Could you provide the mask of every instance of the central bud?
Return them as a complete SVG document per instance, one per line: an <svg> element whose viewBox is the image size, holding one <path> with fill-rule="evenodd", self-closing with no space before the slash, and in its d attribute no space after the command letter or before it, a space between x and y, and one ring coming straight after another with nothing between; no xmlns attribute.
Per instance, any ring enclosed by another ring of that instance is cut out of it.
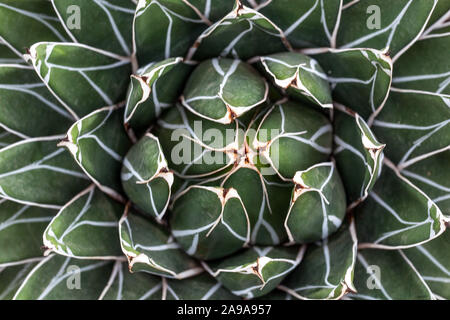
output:
<svg viewBox="0 0 450 320"><path fill-rule="evenodd" d="M163 151L168 157L168 165L175 173L175 197L170 221L174 236L186 252L204 260L219 258L230 254L248 244L277 245L289 239L295 240L286 224L289 217L296 217L295 213L289 214L293 201L299 201L293 197L296 184L294 180L296 173L328 159L331 152L331 124L325 115L313 106L284 99L275 102L276 90L254 67L239 60L225 59L212 59L200 63L192 73L181 97L181 103L170 109L159 119L156 131ZM328 236L322 232L322 226L316 226L316 240ZM233 190L233 197L227 197L227 201L223 201L223 190ZM264 73L264 64L255 65Z"/></svg>
<svg viewBox="0 0 450 320"><path fill-rule="evenodd" d="M267 247L287 243L306 243L326 238L340 227L345 214L345 192L334 163L330 158L332 147L332 127L327 115L330 100L329 87L322 75L322 70L314 60L299 53L281 53L252 59L252 65L239 60L221 58L204 61L194 67L189 61L191 72L177 104L165 107L150 135L133 146L124 162L127 167L123 170L124 188L130 198L141 210L162 220L163 209L168 205L163 200L170 199L167 222L174 240L188 254L208 263L205 268L226 282L226 272L222 275L220 270L234 268L234 258L249 261L239 272L256 274L254 268L263 263L289 269L298 257L298 247ZM141 147L140 154L149 154L146 159L133 158L133 150ZM150 76L159 69L157 65L145 72ZM152 92L156 95L166 89L161 85ZM257 273L259 281L265 282L266 275ZM216 265L209 260L224 259L222 264ZM166 71L168 77L167 86L177 78L169 78L170 71ZM159 174L162 168L171 168L169 173ZM140 88L148 90L140 77ZM136 112L148 110L138 105ZM171 61L178 66L184 61Z"/></svg>

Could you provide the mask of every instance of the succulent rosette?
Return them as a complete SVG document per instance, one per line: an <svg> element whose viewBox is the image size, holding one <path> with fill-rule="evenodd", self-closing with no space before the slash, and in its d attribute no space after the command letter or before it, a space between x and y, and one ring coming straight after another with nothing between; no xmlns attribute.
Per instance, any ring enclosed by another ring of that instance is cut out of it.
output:
<svg viewBox="0 0 450 320"><path fill-rule="evenodd" d="M449 1L313 0L78 0L0 0L0 299L410 299L450 299L450 185L450 5Z"/></svg>

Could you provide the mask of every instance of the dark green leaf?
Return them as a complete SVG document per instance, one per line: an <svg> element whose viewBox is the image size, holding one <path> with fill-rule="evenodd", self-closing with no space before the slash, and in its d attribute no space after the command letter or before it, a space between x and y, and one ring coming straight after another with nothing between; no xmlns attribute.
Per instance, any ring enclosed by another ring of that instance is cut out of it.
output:
<svg viewBox="0 0 450 320"><path fill-rule="evenodd" d="M263 0L255 9L262 13L282 29L284 34L292 45L296 48L311 47L335 47L336 39L336 34L338 30L342 0Z"/></svg>
<svg viewBox="0 0 450 320"><path fill-rule="evenodd" d="M391 83L393 64L386 52L373 49L312 49L309 53L306 48L305 53L310 55L320 63L321 67L325 70L326 76L331 85L334 100L341 103L355 111L368 121L379 113L385 102L389 93Z"/></svg>
<svg viewBox="0 0 450 320"><path fill-rule="evenodd" d="M346 203L345 190L335 165L333 162L317 164L303 171L298 171L293 178L295 185L292 194L291 204L285 222L285 228L291 242L302 243L306 243L328 238L332 234L340 227L346 212Z"/></svg>
<svg viewBox="0 0 450 320"><path fill-rule="evenodd" d="M22 138L35 137L61 134L65 132L74 120L71 114L60 105L34 71L31 66L17 65L0 65L0 107L2 111L0 114L0 126Z"/></svg>
<svg viewBox="0 0 450 320"><path fill-rule="evenodd" d="M129 151L124 160L121 174L122 184L125 192L130 199L143 211L159 220L161 220L165 213L168 206L171 195L171 189L173 181L173 173L169 171L167 163L158 140L154 135L148 133L138 141Z"/></svg>
<svg viewBox="0 0 450 320"><path fill-rule="evenodd" d="M34 138L20 141L0 149L0 197L26 204L58 209L82 190L88 186L89 180L87 176L82 173L67 151L61 148L57 148L57 143L64 137L60 136L51 136L53 137Z"/></svg>
<svg viewBox="0 0 450 320"><path fill-rule="evenodd" d="M36 260L41 258L43 254L42 245L42 234L48 224L58 211L50 209L28 206L2 199L0 202L0 241L2 248L0 251L0 266L14 265Z"/></svg>
<svg viewBox="0 0 450 320"><path fill-rule="evenodd" d="M67 139L58 145L65 146L70 152L78 164L96 185L104 192L118 199L122 199L121 195L122 191L120 177L123 159L131 144L122 124L122 119L123 109L119 109L115 107L106 107L97 110L74 123L67 133Z"/></svg>
<svg viewBox="0 0 450 320"><path fill-rule="evenodd" d="M212 275L229 290L234 294L248 299L262 296L270 292L291 272L295 269L302 259L305 247L253 247L242 252L230 257L226 258L221 261L213 262L204 266L211 275Z"/></svg>
<svg viewBox="0 0 450 320"><path fill-rule="evenodd" d="M30 262L32 263L27 263L15 266L4 268L0 268L0 300L9 300L13 298L16 292L30 271L36 266L37 262Z"/></svg>
<svg viewBox="0 0 450 320"><path fill-rule="evenodd" d="M131 66L128 58L124 58L108 52L81 44L69 43L39 42L33 45L27 58L30 59L37 73L50 90L58 99L72 114L77 119L103 106L109 106L121 102L125 97L131 71Z"/></svg>
<svg viewBox="0 0 450 320"><path fill-rule="evenodd" d="M379 250L369 249L358 252L357 260L355 268L354 282L357 294L349 294L349 297L358 299L379 300L411 299L412 300L435 299L434 295L412 263L401 250L396 251L388 250Z"/></svg>
<svg viewBox="0 0 450 320"><path fill-rule="evenodd" d="M279 27L257 11L241 5L238 1L237 4L231 12L222 19L205 30L197 39L187 55L187 59L199 61L220 56L245 60L258 55L267 55L292 49Z"/></svg>
<svg viewBox="0 0 450 320"><path fill-rule="evenodd" d="M130 271L135 272L141 271L170 278L183 279L201 273L202 269L198 266L196 262L183 252L178 245L164 228L156 223L143 218L132 212L128 213L126 211L120 222L119 228L122 250L127 257L129 264Z"/></svg>
<svg viewBox="0 0 450 320"><path fill-rule="evenodd" d="M184 56L190 46L201 32L207 28L208 22L203 19L197 13L193 6L189 6L187 1L159 0L144 0L139 2L136 11L134 23L134 41L135 49L139 63L142 66L148 63L162 60L177 56Z"/></svg>
<svg viewBox="0 0 450 320"><path fill-rule="evenodd" d="M240 197L235 189L227 189L215 187L195 186L191 186L182 193L175 200L170 221L171 229L172 234L183 249L189 254L203 260L208 260L220 258L232 254L250 242L250 223L248 215Z"/></svg>
<svg viewBox="0 0 450 320"><path fill-rule="evenodd" d="M166 60L146 66L140 71L138 71L139 75L131 75L131 83L128 91L127 100L124 117L124 123L127 128L129 126L139 134L147 129L155 118L160 116L163 111L174 104L178 99L182 91L188 76L193 66L183 63L183 58L171 58Z"/></svg>
<svg viewBox="0 0 450 320"><path fill-rule="evenodd" d="M355 291L353 284L353 276L357 253L357 243L355 227L353 222L345 224L339 231L323 241L319 243L309 246L298 268L293 271L281 285L282 289L296 298L301 299L339 299L350 290Z"/></svg>
<svg viewBox="0 0 450 320"><path fill-rule="evenodd" d="M136 5L132 0L79 0L75 2L72 0L51 0L63 26L74 42L78 42L93 46L103 50L110 51L125 56L130 56L132 52L132 26ZM76 7L72 6L76 3ZM95 24L95 28L91 27Z"/></svg>
<svg viewBox="0 0 450 320"><path fill-rule="evenodd" d="M348 201L353 205L364 200L372 188L381 172L383 157L384 144L379 143L377 139L363 119L357 114L352 113L337 107L334 122L334 139L336 147L334 153L338 168L343 180L346 190Z"/></svg>
<svg viewBox="0 0 450 320"><path fill-rule="evenodd" d="M118 222L125 208L108 197L92 185L92 186L85 190L79 194L65 205L52 220L45 230L43 237L43 241L47 251L46 253L53 252L63 255L76 258L103 259L112 259L122 256L119 239Z"/></svg>
<svg viewBox="0 0 450 320"><path fill-rule="evenodd" d="M358 238L361 247L392 249L393 248L406 248L427 242L441 234L445 229L445 218L441 211L431 199L413 184L402 176L392 164L385 161L386 165L372 191L366 201L356 208L356 223Z"/></svg>

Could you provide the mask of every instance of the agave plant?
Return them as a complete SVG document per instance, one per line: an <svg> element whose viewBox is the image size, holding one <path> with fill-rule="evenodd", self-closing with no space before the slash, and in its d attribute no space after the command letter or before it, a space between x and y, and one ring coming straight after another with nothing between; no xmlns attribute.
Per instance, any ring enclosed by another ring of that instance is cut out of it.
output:
<svg viewBox="0 0 450 320"><path fill-rule="evenodd" d="M450 1L441 0L325 0L22 0L0 0L0 299L9 299L411 299L450 299L450 231L446 231L450 218Z"/></svg>

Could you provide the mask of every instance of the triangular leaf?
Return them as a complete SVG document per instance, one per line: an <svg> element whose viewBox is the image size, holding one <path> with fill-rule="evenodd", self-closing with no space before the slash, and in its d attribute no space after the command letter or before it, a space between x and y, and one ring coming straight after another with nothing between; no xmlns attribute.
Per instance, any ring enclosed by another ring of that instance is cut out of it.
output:
<svg viewBox="0 0 450 320"><path fill-rule="evenodd" d="M349 291L354 291L353 282L353 276L357 252L357 244L356 233L353 221L349 224L344 224L340 230L320 243L312 245L308 248L298 268L292 272L282 284L280 288L298 299L339 299Z"/></svg>
<svg viewBox="0 0 450 320"><path fill-rule="evenodd" d="M165 228L151 221L145 219L132 212L128 213L127 210L121 219L119 228L122 250L127 257L130 271L134 272L141 271L172 278L180 279L187 278L202 272L202 270L197 263L182 251Z"/></svg>
<svg viewBox="0 0 450 320"><path fill-rule="evenodd" d="M52 254L43 260L37 265L33 269L27 276L25 280L14 296L14 300L94 300L99 298L104 288L108 281L114 263L110 261L98 261L73 259L68 257Z"/></svg>
<svg viewBox="0 0 450 320"><path fill-rule="evenodd" d="M34 43L42 41L67 41L67 37L52 7L50 1L44 0L24 1L6 0L2 0L0 4L0 41L4 41L10 49L14 51L17 56L21 57L26 53L26 49L31 47Z"/></svg>
<svg viewBox="0 0 450 320"><path fill-rule="evenodd" d="M130 60L102 50L80 44L69 43L41 42L33 45L26 59L30 59L37 73L50 90L75 118L81 117L103 106L110 106L124 100L131 70Z"/></svg>
<svg viewBox="0 0 450 320"><path fill-rule="evenodd" d="M440 210L426 194L401 175L393 165L385 161L388 165L384 167L380 177L366 200L356 210L356 223L358 238L362 247L392 249L397 248L408 248L431 240L439 236L445 229L445 218Z"/></svg>
<svg viewBox="0 0 450 320"><path fill-rule="evenodd" d="M383 150L385 145L380 143L374 135L364 120L357 114L350 112L344 108L337 107L334 122L334 139L336 147L334 150L334 155L346 189L346 192L349 203L352 206L364 200L374 185L381 172L383 157Z"/></svg>
<svg viewBox="0 0 450 320"><path fill-rule="evenodd" d="M9 131L23 138L61 134L66 131L75 118L56 100L30 66L20 65L0 65L0 97L1 103L0 126Z"/></svg>
<svg viewBox="0 0 450 320"><path fill-rule="evenodd" d="M49 137L35 138L23 140L0 149L0 197L26 204L57 209L58 209L79 192L88 186L89 180L87 176L82 173L76 164L71 158L69 153L63 149L57 147L57 143L64 137L60 136L53 136Z"/></svg>
<svg viewBox="0 0 450 320"><path fill-rule="evenodd" d="M46 249L46 254L53 252L63 255L76 258L103 259L110 259L117 258L122 256L119 239L118 226L118 222L123 212L123 206L115 202L93 186L91 186L76 196L64 206L52 220L45 230L43 237L43 242Z"/></svg>
<svg viewBox="0 0 450 320"><path fill-rule="evenodd" d="M122 199L121 192L122 194L121 182L119 177L122 166L122 162L125 154L131 145L130 141L124 130L121 119L123 109L119 109L115 107L106 107L97 110L74 123L67 133L67 139L61 142L58 146L65 146L70 152L78 164L102 191L118 199Z"/></svg>
<svg viewBox="0 0 450 320"><path fill-rule="evenodd" d="M373 49L311 49L310 53L307 48L304 53L309 54L320 63L332 88L334 100L341 103L355 111L368 121L379 113L385 102L388 96L391 84L393 64L386 52Z"/></svg>

